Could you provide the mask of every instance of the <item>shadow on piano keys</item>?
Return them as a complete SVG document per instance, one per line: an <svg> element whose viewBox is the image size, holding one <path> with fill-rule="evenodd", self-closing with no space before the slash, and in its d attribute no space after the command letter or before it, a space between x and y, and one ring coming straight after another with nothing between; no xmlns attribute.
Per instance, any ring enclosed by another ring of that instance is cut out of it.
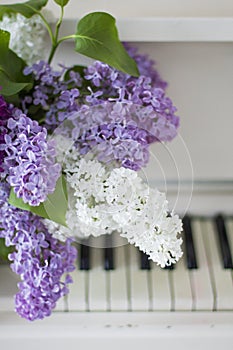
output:
<svg viewBox="0 0 233 350"><path fill-rule="evenodd" d="M82 345L89 349L96 345L115 349L129 343L137 349L144 344L177 348L189 347L189 349L205 349L211 345L212 349L218 349L224 345L226 350L231 348L233 337L233 274L232 263L233 241L233 218L229 216L201 217L186 215L183 219L184 230L183 234L183 256L177 264L169 268L162 269L147 259L135 246L125 245L124 239L115 234L110 236L106 245L106 238L91 239L87 245L79 245L79 256L77 262L77 269L71 274L74 282L70 287L70 293L58 303L56 309L51 317L43 321L31 323L21 319L13 312L13 295L16 291L16 277L5 264L0 267L0 340L2 345L6 344L5 348L12 349L18 344L25 348L31 344L34 349L56 345L57 350L67 346L72 349Z"/></svg>

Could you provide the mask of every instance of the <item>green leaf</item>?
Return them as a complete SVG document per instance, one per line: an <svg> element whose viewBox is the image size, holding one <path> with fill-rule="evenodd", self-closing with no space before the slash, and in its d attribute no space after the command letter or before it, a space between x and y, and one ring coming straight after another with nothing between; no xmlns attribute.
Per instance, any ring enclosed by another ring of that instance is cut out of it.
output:
<svg viewBox="0 0 233 350"><path fill-rule="evenodd" d="M79 65L75 65L71 67L65 72L64 79L66 81L67 81L71 78L70 77L69 75L71 71L73 71L80 74L81 77L84 77L84 69L86 69L86 66Z"/></svg>
<svg viewBox="0 0 233 350"><path fill-rule="evenodd" d="M76 43L76 51L84 55L104 62L126 73L137 77L139 74L136 63L128 54L119 40L117 29L115 25L115 18L108 14L103 12L95 12L87 15L78 22L76 35L75 39Z"/></svg>
<svg viewBox="0 0 233 350"><path fill-rule="evenodd" d="M44 208L47 214L49 219L58 223L64 226L67 226L66 221L66 214L68 206L68 200L66 182L64 176L61 176L58 180L56 186L56 188L53 194L49 195L48 196L47 200L43 203Z"/></svg>
<svg viewBox="0 0 233 350"><path fill-rule="evenodd" d="M21 79L25 79L25 77L22 72L24 68L26 65L24 61L20 58L12 51L9 48L10 37L10 33L6 31L0 29L0 53L1 51L0 60L0 68L1 68L6 71L9 76L12 77L17 77Z"/></svg>
<svg viewBox="0 0 233 350"><path fill-rule="evenodd" d="M5 51L2 52L4 52L8 49L10 37L10 33L1 29L0 28L1 42L1 49Z"/></svg>
<svg viewBox="0 0 233 350"><path fill-rule="evenodd" d="M67 226L66 221L66 213L68 205L68 199L66 183L64 176L62 175L57 181L55 191L51 194L49 194L46 201L42 203L38 206L31 206L23 201L22 198L18 198L12 187L10 194L8 202L12 205L20 209L29 211L37 215L51 220L64 226Z"/></svg>
<svg viewBox="0 0 233 350"><path fill-rule="evenodd" d="M8 97L9 96L16 95L22 90L27 87L29 87L32 85L28 83L19 83L11 81L4 71L1 71L1 67L0 69L0 85L2 88L0 91L1 95Z"/></svg>
<svg viewBox="0 0 233 350"><path fill-rule="evenodd" d="M54 0L55 2L56 3L62 7L66 6L69 1L70 0Z"/></svg>
<svg viewBox="0 0 233 350"><path fill-rule="evenodd" d="M22 199L17 197L12 187L10 193L8 201L8 203L17 208L24 210L31 211L31 208L29 204L25 203L24 203Z"/></svg>
<svg viewBox="0 0 233 350"><path fill-rule="evenodd" d="M1 94L5 97L11 96L16 97L19 92L24 89L29 90L32 88L32 77L27 75L27 77L23 75L23 70L26 65L24 61L20 58L12 51L9 48L10 34L6 31L0 29L0 53L1 51L0 60L0 86L2 87Z"/></svg>
<svg viewBox="0 0 233 350"><path fill-rule="evenodd" d="M7 247L5 244L5 240L4 238L0 238L0 263L6 263L8 262L9 264L8 255L8 254L12 253L14 249L14 247L10 246L12 247Z"/></svg>
<svg viewBox="0 0 233 350"><path fill-rule="evenodd" d="M45 110L43 110L43 108L39 105L36 106L32 104L28 107L28 113L26 114L34 120L37 120L39 124L43 122L45 119Z"/></svg>
<svg viewBox="0 0 233 350"><path fill-rule="evenodd" d="M0 18L1 20L4 14L19 13L28 18L32 17L35 14L43 8L47 4L48 0L30 0L24 3L19 3L8 5L0 5Z"/></svg>

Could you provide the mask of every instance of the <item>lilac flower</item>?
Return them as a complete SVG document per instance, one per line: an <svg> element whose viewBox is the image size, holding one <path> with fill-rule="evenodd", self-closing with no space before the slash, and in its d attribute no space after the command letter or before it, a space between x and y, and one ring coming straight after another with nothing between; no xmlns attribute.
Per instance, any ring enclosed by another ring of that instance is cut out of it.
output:
<svg viewBox="0 0 233 350"><path fill-rule="evenodd" d="M149 146L152 142L159 141L167 141L173 138L176 134L176 127L167 118L155 112L152 106L143 107L138 105L123 102L107 102L107 101L91 107L85 106L78 112L73 113L67 118L68 123L64 123L56 130L55 134L60 134L71 139L69 143L75 145L80 155L84 155L88 154L103 163L108 163L113 162L114 165L122 166L136 171L139 170L147 164L149 160Z"/></svg>
<svg viewBox="0 0 233 350"><path fill-rule="evenodd" d="M108 91L111 91L112 84L109 84L109 82L114 82L118 76L119 72L108 65L103 63L99 61L95 61L95 63L94 64L89 66L85 71L86 72L85 77L86 80L90 80L96 88L102 86L100 87L107 89L111 89Z"/></svg>
<svg viewBox="0 0 233 350"><path fill-rule="evenodd" d="M34 88L36 89L35 90L33 95L34 99L33 102L35 106L40 105L43 107L47 107L48 95L43 92L43 90L41 90L38 86Z"/></svg>
<svg viewBox="0 0 233 350"><path fill-rule="evenodd" d="M43 249L42 253L38 254L31 259L30 266L21 274L22 280L19 284L19 293L16 294L15 299L15 307L18 314L22 317L32 321L38 319L42 319L51 314L52 310L56 305L57 300L68 293L68 283L73 282L69 274L62 283L61 280L62 274L71 272L75 269L74 264L76 257L76 250L71 244L71 240L67 240L65 244L63 244L59 241L51 236L43 226L43 231L46 232L44 242L53 246L49 249ZM30 255L34 256L35 252L32 250ZM41 254L44 261L41 264ZM27 257L27 266L29 257Z"/></svg>
<svg viewBox="0 0 233 350"><path fill-rule="evenodd" d="M63 91L60 96L60 100L57 104L58 108L61 109L68 108L69 106L73 106L75 102L75 100L79 95L79 90L77 89L70 89L72 90Z"/></svg>
<svg viewBox="0 0 233 350"><path fill-rule="evenodd" d="M179 118L175 115L176 109L171 100L166 95L165 90L167 83L161 79L160 75L154 67L155 62L149 59L147 55L138 54L136 48L131 48L128 44L124 44L128 52L137 63L140 74L139 78L132 77L117 70L103 63L96 61L84 70L84 78L89 81L90 85L88 88L92 95L97 92L102 92L102 95L98 94L95 99L91 99L87 95L86 100L93 105L103 103L107 100L121 102L121 103L136 104L143 107L151 107L156 114L155 119L157 122L158 118L166 119L176 130L179 125ZM160 141L165 141L170 140L177 134L173 132L170 136L164 139L160 138ZM154 143L157 139L153 139Z"/></svg>
<svg viewBox="0 0 233 350"><path fill-rule="evenodd" d="M47 130L41 127L37 122L30 119L18 109L14 109L12 112L12 117L8 119L7 128L7 134L5 134L5 140L4 151L6 155L4 159L4 165L8 172L7 182L12 186L18 198L22 198L24 202L34 206L38 205L46 200L48 194L53 192L55 189L56 182L60 174L61 166L55 163L56 152L52 141L47 141Z"/></svg>
<svg viewBox="0 0 233 350"><path fill-rule="evenodd" d="M6 202L9 194L9 185L0 182L0 237L4 238L7 246L15 246L15 251L9 257L12 262L11 267L14 272L20 275L22 281L18 284L19 290L15 297L15 309L20 316L30 321L43 318L50 315L55 306L58 299L68 293L68 284L72 282L69 272L73 271L77 253L75 248L71 244L70 239L63 243L52 237L42 222L41 218L29 212L18 209L13 207ZM63 281L61 280L63 275L68 273Z"/></svg>
<svg viewBox="0 0 233 350"><path fill-rule="evenodd" d="M179 124L179 119L176 115L176 108L166 94L165 90L167 83L163 81L154 66L154 62L145 55L138 54L136 49L132 48L125 44L126 48L131 56L136 60L141 75L137 78L132 77L117 70L104 63L97 61L85 68L83 78L77 73L69 69L65 81L63 77L67 68L63 66L60 72L54 71L46 62L40 62L30 67L25 69L25 74L33 74L36 80L35 86L32 95L32 101L27 103L27 95L22 103L26 106L30 103L39 106L45 111L45 126L49 131L53 130L72 116L77 119L72 134L76 134L76 139L73 139L81 155L91 152L102 162L107 163L111 161L117 162L121 166L136 170L140 169L147 164L149 157L149 144L154 142L171 141L176 135ZM143 143L135 134L143 134ZM92 115L93 110L88 108L98 107Z"/></svg>
<svg viewBox="0 0 233 350"><path fill-rule="evenodd" d="M80 154L85 154L93 150L97 155L98 160L107 163L111 161L117 162L120 165L134 170L138 170L144 166L145 166L148 161L149 155L148 144L145 138L145 132L137 127L129 124L123 125L123 123L110 123L94 127L85 132L76 142L76 146L79 145Z"/></svg>
<svg viewBox="0 0 233 350"><path fill-rule="evenodd" d="M86 98L86 101L91 105L96 105L100 103L102 102L97 98L103 95L103 93L104 92L100 91L93 92L91 88L89 86L88 89L90 92L90 96L89 94Z"/></svg>
<svg viewBox="0 0 233 350"><path fill-rule="evenodd" d="M47 63L44 61L42 60L37 63L35 63L31 66L26 67L24 70L24 74L27 75L34 74L36 80L40 80L45 83L49 83L47 84L50 85L54 84L54 79L58 78L63 74L59 72L52 70L51 66Z"/></svg>
<svg viewBox="0 0 233 350"><path fill-rule="evenodd" d="M3 149L5 142L5 136L7 133L7 124L8 120L11 116L11 111L9 107L1 95L0 96L0 175L2 172L2 176L4 171L4 170L2 166L4 159L6 155L5 151Z"/></svg>
<svg viewBox="0 0 233 350"><path fill-rule="evenodd" d="M70 70L67 80L63 79L64 73L68 70L63 65L61 71L55 71L48 63L41 61L34 64L30 67L26 67L24 71L25 75L33 74L35 81L35 85L31 96L25 96L22 102L23 111L26 113L30 110L30 106L33 105L40 107L42 112L45 116L45 125L48 130L52 130L60 124L58 123L65 119L70 112L79 110L76 100L80 95L79 88L82 84L82 80L79 73Z"/></svg>

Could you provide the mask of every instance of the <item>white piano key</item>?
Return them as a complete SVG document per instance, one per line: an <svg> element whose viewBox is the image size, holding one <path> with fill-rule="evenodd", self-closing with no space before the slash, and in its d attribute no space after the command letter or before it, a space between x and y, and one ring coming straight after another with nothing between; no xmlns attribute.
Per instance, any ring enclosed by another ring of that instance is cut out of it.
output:
<svg viewBox="0 0 233 350"><path fill-rule="evenodd" d="M59 298L57 302L56 301L56 306L54 310L55 311L61 311L59 312L67 311L68 307L67 306L67 301L68 295L65 296L60 298ZM65 275L63 275L61 279L61 281L62 283L65 279Z"/></svg>
<svg viewBox="0 0 233 350"><path fill-rule="evenodd" d="M67 311L67 297L61 297L63 298L59 298L59 299L56 303L56 307L54 309L55 312L62 312Z"/></svg>
<svg viewBox="0 0 233 350"><path fill-rule="evenodd" d="M69 285L69 289L70 291L67 297L67 299L68 311L84 311L88 310L89 307L88 302L88 291L89 275L89 271L85 270L81 270L80 271L78 261L76 264L76 269L71 273L70 274L73 280L73 283Z"/></svg>
<svg viewBox="0 0 233 350"><path fill-rule="evenodd" d="M150 271L146 270L141 270L139 263L139 253L138 249L131 245L129 245L128 248L129 260L130 282L130 295L131 305L132 311L136 311L143 310L145 311L150 309L151 305L150 304L151 298L150 285L151 287L150 280L151 276Z"/></svg>
<svg viewBox="0 0 233 350"><path fill-rule="evenodd" d="M193 299L190 281L189 272L189 271L185 265L185 262L184 255L177 263L174 267L174 269L170 271L170 275L172 279L174 299L174 310L181 311L185 310L187 311L191 311L193 307ZM184 249L184 244L183 247Z"/></svg>
<svg viewBox="0 0 233 350"><path fill-rule="evenodd" d="M214 229L213 224L210 220L206 220L206 221L202 223L202 228L204 241L210 268L213 275L216 291L216 310L226 310L233 309L233 290L231 274L231 270L223 268L222 263L220 256L220 253L217 246L218 242L216 238L216 233Z"/></svg>
<svg viewBox="0 0 233 350"><path fill-rule="evenodd" d="M207 258L202 235L201 226L200 220L193 220L192 229L193 227L193 234L194 244L196 248L197 257L198 269L194 269L189 271L194 301L194 306L193 304L195 310L212 310L214 305L214 295L212 287L208 264Z"/></svg>
<svg viewBox="0 0 233 350"><path fill-rule="evenodd" d="M108 277L109 275L109 283L110 305L110 311L127 311L128 307L127 281L126 261L125 256L127 248L125 244L125 240L120 237L118 239L119 234L114 234L113 238L114 248L114 270L105 271Z"/></svg>
<svg viewBox="0 0 233 350"><path fill-rule="evenodd" d="M109 289L107 285L108 280L106 277L106 272L104 269L104 258L103 260L104 248L96 248L94 241L96 239L92 239L90 243L91 255L91 268L89 271L89 307L90 311L107 311L109 306L108 303L108 291ZM102 237L99 237L98 240L99 247L105 246L100 244Z"/></svg>
<svg viewBox="0 0 233 350"><path fill-rule="evenodd" d="M152 307L153 311L161 311L163 310L170 311L172 307L171 292L170 288L169 275L170 271L161 268L154 263L152 263L151 275L152 283Z"/></svg>
<svg viewBox="0 0 233 350"><path fill-rule="evenodd" d="M20 279L11 269L9 265L0 265L0 311L13 311L14 309L14 296L18 291L17 283L21 280Z"/></svg>

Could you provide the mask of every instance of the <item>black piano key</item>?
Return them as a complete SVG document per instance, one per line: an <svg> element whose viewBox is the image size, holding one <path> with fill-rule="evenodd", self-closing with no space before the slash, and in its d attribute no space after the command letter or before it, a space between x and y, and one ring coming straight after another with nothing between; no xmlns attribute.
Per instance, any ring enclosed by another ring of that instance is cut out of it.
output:
<svg viewBox="0 0 233 350"><path fill-rule="evenodd" d="M175 267L175 265L173 264L169 265L167 265L163 268L166 270L173 270Z"/></svg>
<svg viewBox="0 0 233 350"><path fill-rule="evenodd" d="M197 269L198 267L195 249L194 243L192 230L191 219L187 214L183 219L184 240L185 247L186 253L186 260L188 269Z"/></svg>
<svg viewBox="0 0 233 350"><path fill-rule="evenodd" d="M114 248L112 246L112 237L110 236L106 236L105 243L106 247L104 249L104 268L106 271L113 270L114 270Z"/></svg>
<svg viewBox="0 0 233 350"><path fill-rule="evenodd" d="M223 264L223 267L226 269L232 269L233 267L232 257L226 229L223 216L221 215L217 215L214 219L217 231L216 230L219 242L220 251Z"/></svg>
<svg viewBox="0 0 233 350"><path fill-rule="evenodd" d="M112 247L106 248L104 248L105 252L104 253L104 268L106 271L110 270L114 270L114 254L113 249Z"/></svg>
<svg viewBox="0 0 233 350"><path fill-rule="evenodd" d="M89 270L90 268L90 247L88 245L82 244L80 246L80 250L79 254L80 258L79 264L80 262L80 267L79 265L80 270Z"/></svg>
<svg viewBox="0 0 233 350"><path fill-rule="evenodd" d="M143 270L149 270L151 269L150 262L148 258L148 255L141 251L139 252L140 254L140 269Z"/></svg>

